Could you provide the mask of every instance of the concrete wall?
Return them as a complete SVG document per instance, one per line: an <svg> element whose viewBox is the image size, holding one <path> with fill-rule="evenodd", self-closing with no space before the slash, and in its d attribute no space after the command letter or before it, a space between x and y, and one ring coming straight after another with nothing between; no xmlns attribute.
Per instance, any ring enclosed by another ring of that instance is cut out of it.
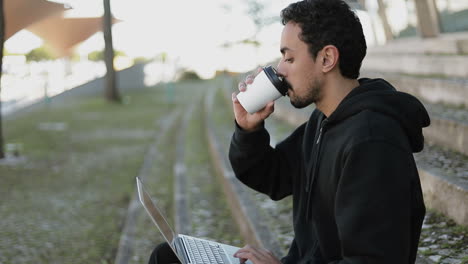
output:
<svg viewBox="0 0 468 264"><path fill-rule="evenodd" d="M59 104L71 98L78 96L100 96L104 97L105 82L105 78L102 77L68 90L49 99L54 104ZM141 89L145 87L144 81L145 75L144 70L145 64L138 64L116 73L117 80L117 84L119 92L124 93L127 91L135 89ZM45 104L44 100L40 100L39 102L29 105L14 112L6 116L5 119L11 119L26 112L33 111L39 107L43 106Z"/></svg>
<svg viewBox="0 0 468 264"><path fill-rule="evenodd" d="M134 89L140 89L145 87L144 82L144 64L138 64L126 69L116 72L117 82L117 89L121 92L123 92ZM72 89L53 97L54 100L63 98L67 98L71 96L103 95L104 97L105 81L105 77L102 77L76 87Z"/></svg>

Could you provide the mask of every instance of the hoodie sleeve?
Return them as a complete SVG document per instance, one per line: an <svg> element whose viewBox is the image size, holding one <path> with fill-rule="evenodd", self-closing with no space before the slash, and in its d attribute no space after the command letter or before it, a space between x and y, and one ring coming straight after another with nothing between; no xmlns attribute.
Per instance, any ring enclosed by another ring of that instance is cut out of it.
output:
<svg viewBox="0 0 468 264"><path fill-rule="evenodd" d="M298 128L293 134L273 148L270 146L269 134L263 126L259 131L249 132L244 131L236 124L236 128L231 141L229 153L229 157L234 173L239 180L251 188L259 192L266 194L273 200L279 200L287 196L292 194L293 177L299 173L300 165L300 147L304 125Z"/></svg>
<svg viewBox="0 0 468 264"><path fill-rule="evenodd" d="M284 264L296 264L298 261L298 252L297 245L295 240L294 238L289 249L289 251L287 255L282 258L281 259L281 263Z"/></svg>
<svg viewBox="0 0 468 264"><path fill-rule="evenodd" d="M411 182L414 178L415 168L412 154L387 142L374 140L361 143L351 148L343 161L344 167L337 189L335 204L336 222L341 243L343 259L330 263L350 264L367 263L372 264L393 263L409 263L411 258L410 254L411 242Z"/></svg>

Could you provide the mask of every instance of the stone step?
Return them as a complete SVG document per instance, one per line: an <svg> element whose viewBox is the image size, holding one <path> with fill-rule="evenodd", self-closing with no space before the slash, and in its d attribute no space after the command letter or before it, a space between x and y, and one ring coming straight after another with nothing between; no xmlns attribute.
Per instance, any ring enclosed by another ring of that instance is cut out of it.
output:
<svg viewBox="0 0 468 264"><path fill-rule="evenodd" d="M468 156L468 110L463 108L455 108L438 104L432 104L423 102L431 118L431 125L423 130L427 142L439 145L445 147Z"/></svg>
<svg viewBox="0 0 468 264"><path fill-rule="evenodd" d="M367 71L362 71L361 77L362 76L373 78L383 78L391 83L397 90L412 94L417 97L430 103L439 103L456 106L468 108L468 79L444 78L435 78L411 76L402 74L378 72L365 70Z"/></svg>
<svg viewBox="0 0 468 264"><path fill-rule="evenodd" d="M431 125L423 130L427 142L447 147L455 151L468 155L468 110L463 108L457 108L436 104L427 103L423 102L431 118ZM290 105L288 98L282 98L275 103L275 109L274 116L275 116L297 126L307 121L314 108L310 107L298 110Z"/></svg>
<svg viewBox="0 0 468 264"><path fill-rule="evenodd" d="M468 200L466 193L468 178L468 161L467 157L454 152L442 149L436 146L426 145L425 150L421 153L415 155L418 165L423 188L426 205L429 209L424 222L421 238L419 253L416 263L421 264L444 263L442 264L455 263L462 263L463 259L468 253L468 248L463 249L464 239L466 232L454 223L466 223L467 215L466 201ZM286 134L279 136L274 135L279 130L285 130L278 127L285 124L273 120L266 120L266 127L276 142L284 138ZM458 220L454 221L443 216L437 216L435 211L442 212L446 215ZM442 174L446 178L441 178Z"/></svg>
<svg viewBox="0 0 468 264"><path fill-rule="evenodd" d="M426 144L425 149L420 153L416 153L415 157L421 179L426 205L439 211L453 219L457 223L468 227L468 157L464 155L433 145Z"/></svg>
<svg viewBox="0 0 468 264"><path fill-rule="evenodd" d="M424 221L419 252L416 262L416 264L433 264L437 262L432 261L439 259L439 263L447 264L450 263L462 263L459 262L468 251L468 249L459 249L460 245L463 245L463 232L459 231L458 227L453 224L450 220L435 216L435 213L429 210ZM265 125L271 136L273 145L285 137L290 134L285 127L285 122L282 122L275 118L266 119ZM284 219L287 215L283 209L283 211L276 209L276 212L271 214L278 218L283 217ZM452 246L448 249L445 248L448 243ZM292 130L294 126L290 126L288 131ZM428 204L428 200L426 197L426 204ZM424 177L425 175L420 176Z"/></svg>
<svg viewBox="0 0 468 264"><path fill-rule="evenodd" d="M391 73L396 73L416 75L424 75L429 77L438 76L449 77L468 78L468 55L450 55L452 56L438 55L410 54L372 53L367 55L362 64L362 71L375 71Z"/></svg>
<svg viewBox="0 0 468 264"><path fill-rule="evenodd" d="M418 165L421 175L421 179L425 195L432 198L428 201L429 206L434 208L444 213L455 220L458 224L468 225L468 167L466 167L468 163L468 158L464 155L457 153L453 151L445 150L446 154L440 148L428 145L418 159ZM455 136L448 133L447 125L460 124L446 119L439 119L433 116L431 128L424 131L425 135L429 138L429 142L433 141L439 144L447 142L454 141ZM291 124L297 126L307 120L307 116L306 112L298 112L294 111L293 107L283 101L276 104L274 116ZM447 170L441 170L436 162L439 158L451 165L446 165ZM440 192L436 190L444 186L443 190L450 191L450 195L444 195ZM462 124L464 132L466 130L467 124ZM465 134L461 134L460 138L466 138ZM456 175L454 178L452 170Z"/></svg>
<svg viewBox="0 0 468 264"><path fill-rule="evenodd" d="M403 54L468 54L468 34L465 32L460 32L458 33L450 33L442 34L436 38L428 38L424 39L420 37L410 37L392 40L383 45L373 46L369 47L368 52L369 54L380 53Z"/></svg>

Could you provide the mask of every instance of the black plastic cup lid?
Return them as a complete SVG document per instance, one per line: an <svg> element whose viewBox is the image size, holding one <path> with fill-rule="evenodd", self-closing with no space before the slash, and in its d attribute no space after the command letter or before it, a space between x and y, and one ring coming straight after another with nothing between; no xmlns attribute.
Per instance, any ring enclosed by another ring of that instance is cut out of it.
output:
<svg viewBox="0 0 468 264"><path fill-rule="evenodd" d="M286 95L287 91L288 90L286 85L284 84L283 79L282 77L278 76L276 70L271 66L267 66L263 68L263 69L265 73L269 79L279 92L284 96Z"/></svg>

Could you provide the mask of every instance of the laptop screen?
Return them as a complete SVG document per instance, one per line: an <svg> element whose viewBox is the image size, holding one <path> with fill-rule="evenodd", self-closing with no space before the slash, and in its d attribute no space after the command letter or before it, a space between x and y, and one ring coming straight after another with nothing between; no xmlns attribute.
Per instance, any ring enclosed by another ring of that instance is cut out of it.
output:
<svg viewBox="0 0 468 264"><path fill-rule="evenodd" d="M173 244L174 240L176 236L163 215L161 211L153 202L151 198L148 194L143 187L142 183L138 177L136 177L138 190L139 198L141 202L153 221L159 229L162 234L175 253L177 254Z"/></svg>

